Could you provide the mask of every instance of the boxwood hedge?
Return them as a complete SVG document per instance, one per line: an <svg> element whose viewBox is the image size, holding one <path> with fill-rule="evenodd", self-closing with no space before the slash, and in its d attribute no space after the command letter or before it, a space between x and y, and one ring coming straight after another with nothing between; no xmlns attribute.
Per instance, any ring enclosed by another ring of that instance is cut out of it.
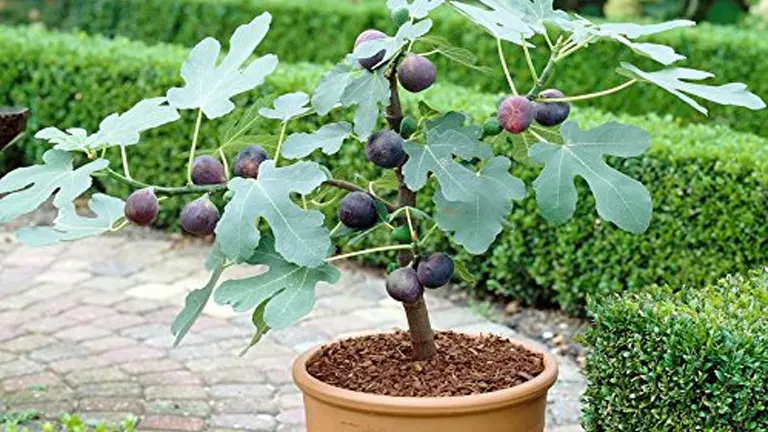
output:
<svg viewBox="0 0 768 432"><path fill-rule="evenodd" d="M59 29L75 29L112 36L118 35L150 43L167 42L190 46L208 35L226 39L236 27L264 10L272 11L275 20L269 39L259 47L265 52L274 52L287 62L337 62L348 52L355 38L363 30L371 27L394 30L383 1L356 3L338 0L96 0L86 2L73 0L17 0L0 9L0 22L24 22L41 20L48 26ZM717 73L719 83L735 81L746 82L756 94L768 100L768 62L754 61L768 57L768 41L763 34L733 27L721 27L703 24L697 29L686 29L654 36L649 40L671 45L692 61L686 65ZM593 105L605 111L641 114L658 111L660 107L687 122L712 122L728 124L732 128L768 137L768 126L764 113L729 107L712 106L709 120L661 89L642 84L629 90L624 97L599 99ZM450 8L442 8L435 21L435 33L473 51L483 63L494 66L495 74L483 76L464 68L448 67L445 59L438 61L441 79L457 83L465 87L488 92L506 91L506 83L498 67L495 42ZM631 61L642 67L657 69L658 65L642 59L618 43L602 42L572 57L564 65L568 70L554 78L558 87L570 94L581 94L618 85L623 78L615 74L595 73L614 69L622 61ZM526 87L530 79L522 54L510 48L507 53L518 80ZM536 65L545 63L544 50L539 50Z"/></svg>
<svg viewBox="0 0 768 432"><path fill-rule="evenodd" d="M482 259L460 256L479 280L478 287L534 303L557 303L573 313L582 313L587 293L598 296L624 289L640 289L648 284L675 280L698 285L720 276L755 266L768 255L768 225L763 221L768 201L768 154L764 139L718 126L692 125L683 127L669 118L616 116L582 108L572 117L584 125L615 119L640 125L653 132L652 148L645 157L615 162L619 168L648 185L653 194L655 209L650 230L642 236L630 235L598 219L585 185L580 183L582 199L575 219L562 227L551 226L540 216L532 196L515 208L509 221L515 226L499 237L490 254ZM171 46L149 46L139 43L0 27L0 102L27 105L32 108L31 131L53 124L62 127L82 126L94 131L99 121L111 112L126 110L142 97L161 95L168 88L179 83L178 70L187 50ZM129 148L130 157L141 160L132 168L137 179L152 177L162 184L182 184L194 113L185 112L183 121L147 134L141 145ZM494 112L497 97L443 84L421 96L440 109L463 109L481 122ZM282 65L261 90L261 94L313 89L324 68L306 64ZM322 160L332 169L374 178L379 177L378 169L361 157L361 145L351 142L336 156ZM200 149L213 149L222 122L204 122ZM167 200L158 224L167 227L174 226L181 201ZM29 139L22 144L28 163L39 157L45 146ZM516 165L515 172L530 184L538 170ZM318 125L310 118L292 126L292 130L311 130ZM108 192L125 196L127 189L105 182ZM276 133L274 124L263 125L257 133ZM450 248L445 239L434 238L442 247ZM118 154L112 154L115 165L119 164ZM407 106L413 106L413 97L406 100ZM498 153L510 150L496 147Z"/></svg>
<svg viewBox="0 0 768 432"><path fill-rule="evenodd" d="M709 286L677 289L667 287L653 289L649 292L612 297L589 304L595 324L585 335L591 348L586 368L589 384L584 399L584 425L587 431L768 431L768 322L765 313L768 308L768 268L740 276L727 277Z"/></svg>

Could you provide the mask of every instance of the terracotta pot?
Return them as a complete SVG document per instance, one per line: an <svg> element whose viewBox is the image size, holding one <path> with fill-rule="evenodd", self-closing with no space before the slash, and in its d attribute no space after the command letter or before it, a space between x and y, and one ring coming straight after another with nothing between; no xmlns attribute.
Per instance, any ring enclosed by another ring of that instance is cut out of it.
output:
<svg viewBox="0 0 768 432"><path fill-rule="evenodd" d="M425 398L385 396L356 392L328 385L312 377L306 370L306 362L319 351L319 347L312 349L296 359L293 366L293 376L296 384L303 391L308 432L517 432L542 432L544 428L547 392L557 379L558 368L554 359L549 353L529 344L515 341L530 350L544 355L545 370L533 380L513 388L480 395L453 397L437 397Z"/></svg>

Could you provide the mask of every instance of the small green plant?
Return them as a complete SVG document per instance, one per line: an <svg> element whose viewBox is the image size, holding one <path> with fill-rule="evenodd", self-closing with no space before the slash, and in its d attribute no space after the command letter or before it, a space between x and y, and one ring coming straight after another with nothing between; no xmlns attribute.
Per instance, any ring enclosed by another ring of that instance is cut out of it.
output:
<svg viewBox="0 0 768 432"><path fill-rule="evenodd" d="M14 427L18 425L22 425L30 422L39 418L41 413L36 410L25 410L21 411L13 411L4 413L0 413L0 426L3 426L7 428Z"/></svg>
<svg viewBox="0 0 768 432"><path fill-rule="evenodd" d="M586 180L596 200L598 216L629 232L642 233L649 227L652 205L647 187L607 164L605 157L636 157L648 149L650 137L643 129L613 121L587 130L568 120L571 103L609 96L640 83L660 86L704 114L708 111L693 96L716 103L762 109L766 104L739 83L715 87L694 83L711 75L694 69L667 67L684 58L670 47L636 41L643 36L695 24L685 20L647 26L632 24L598 24L554 9L550 0L481 0L484 7L454 1L449 3L494 38L510 94L501 101L496 118L477 126L462 112L440 112L421 100L414 104L411 117L404 114L401 88L416 94L430 89L439 75L430 57L438 54L481 71L465 51L429 34L433 24L428 14L446 3L442 0L387 1L399 28L393 37L377 30L364 31L352 44L352 52L324 76L312 95L299 92L264 98L234 115L215 148L199 149L202 120L217 121L237 110L232 98L259 87L278 65L276 55L249 58L270 29L271 17L267 12L234 31L227 54L220 59L221 43L209 37L194 47L180 71L185 85L169 89L163 96L142 100L126 112L109 115L92 134L83 129L45 128L35 136L54 145L43 157L43 164L19 169L0 179L0 193L11 193L0 201L0 224L30 212L51 196L60 213L51 227L26 227L17 234L28 245L46 245L120 230L129 223L151 225L165 196L191 196L181 213L181 226L191 234L217 236L206 266L212 275L206 285L191 292L171 328L179 344L210 300L252 314L256 330L251 346L271 329L289 327L312 310L316 283L338 281L337 261L368 254L397 252L398 258L387 278L386 291L405 306L415 359L428 359L437 352L423 293L426 288L438 288L457 275L473 280L445 251L427 250L425 240L436 231L443 232L471 254L484 254L506 225L514 203L525 198L528 186L509 172L513 162L544 165L532 186L542 215L554 224L566 223L574 214L578 199L575 176ZM142 132L180 120L182 110L196 110L184 185L158 185L132 177L127 149L140 143ZM651 72L623 62L617 70L628 79L618 86L590 94L571 96L548 86L556 70L566 74L570 55L604 40L622 44L665 67ZM360 154L382 170L382 178L395 177L395 191L377 189L377 181L361 184L338 178L317 162L297 160L320 154L335 155L343 145L357 146ZM126 200L96 193L88 204L94 218L77 215L72 201L90 189L93 176L110 178L136 189ZM536 82L525 92L519 91L507 65L504 45L517 45ZM288 125L313 115L323 117L342 108L354 111L353 122L330 122L311 133L287 134ZM334 244L352 245L376 230L392 230L391 243L345 254L336 254ZM255 277L221 281L229 267L240 264L266 266L269 270ZM253 137L247 133L255 122L274 122L279 134ZM434 190L432 214L416 207L416 195ZM529 52L535 49L549 50L548 63L537 69ZM338 223L327 223L320 210L336 204ZM110 168L106 152L120 152L122 172ZM330 190L339 189L346 195L337 203ZM227 158L226 150L241 150L234 162ZM510 151L495 156L489 143ZM215 203L226 202L222 212Z"/></svg>

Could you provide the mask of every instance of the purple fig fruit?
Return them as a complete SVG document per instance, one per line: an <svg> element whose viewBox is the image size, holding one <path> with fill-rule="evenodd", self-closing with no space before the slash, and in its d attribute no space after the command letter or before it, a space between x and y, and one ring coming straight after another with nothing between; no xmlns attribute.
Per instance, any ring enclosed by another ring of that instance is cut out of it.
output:
<svg viewBox="0 0 768 432"><path fill-rule="evenodd" d="M422 285L428 288L438 288L443 286L449 282L454 272L454 264L451 258L446 254L441 252L433 254L429 257L419 263L417 270L417 276Z"/></svg>
<svg viewBox="0 0 768 432"><path fill-rule="evenodd" d="M338 211L338 219L347 227L357 229L366 229L375 225L379 218L375 203L372 197L366 193L362 192L351 192L340 201Z"/></svg>
<svg viewBox="0 0 768 432"><path fill-rule="evenodd" d="M533 104L526 98L522 96L513 96L505 99L500 106L498 112L498 120L504 129L512 133L518 134L523 132L528 129L533 118Z"/></svg>
<svg viewBox="0 0 768 432"><path fill-rule="evenodd" d="M436 80L437 71L435 66L428 58L410 53L402 62L398 68L397 75L400 83L408 92L417 93L422 91L432 86Z"/></svg>
<svg viewBox="0 0 768 432"><path fill-rule="evenodd" d="M226 176L224 170L223 164L217 159L207 155L203 155L195 159L192 168L192 182L196 185L212 185L224 183L226 182Z"/></svg>
<svg viewBox="0 0 768 432"><path fill-rule="evenodd" d="M383 39L388 37L385 33L373 29L369 29L361 33L357 38L355 42L355 48L364 43L369 41ZM359 60L360 65L367 70L371 71L384 59L385 51L381 50L373 56Z"/></svg>
<svg viewBox="0 0 768 432"><path fill-rule="evenodd" d="M239 177L256 179L258 175L260 164L269 158L267 153L260 145L252 145L239 152L233 167L234 174Z"/></svg>
<svg viewBox="0 0 768 432"><path fill-rule="evenodd" d="M139 226L146 226L151 224L156 218L159 212L159 203L152 187L148 187L133 192L127 199L125 204L124 213L126 219Z"/></svg>
<svg viewBox="0 0 768 432"><path fill-rule="evenodd" d="M182 210L180 217L182 226L184 230L191 234L199 236L209 235L213 233L219 219L219 212L215 205L210 200L206 194L204 196L187 204Z"/></svg>
<svg viewBox="0 0 768 432"><path fill-rule="evenodd" d="M396 270L388 275L386 279L386 289L388 294L394 299L400 302L407 303L411 303L415 302L423 295L424 289L419 281L415 270L410 267L404 267Z"/></svg>

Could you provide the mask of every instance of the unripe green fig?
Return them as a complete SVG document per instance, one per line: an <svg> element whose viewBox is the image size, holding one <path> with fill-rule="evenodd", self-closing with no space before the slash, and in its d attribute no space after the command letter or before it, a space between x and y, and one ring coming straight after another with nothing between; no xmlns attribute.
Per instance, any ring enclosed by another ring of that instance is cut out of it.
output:
<svg viewBox="0 0 768 432"><path fill-rule="evenodd" d="M269 158L267 153L260 145L251 145L240 151L237 156L233 169L235 175L239 177L257 179L260 164Z"/></svg>
<svg viewBox="0 0 768 432"><path fill-rule="evenodd" d="M405 8L400 8L392 13L392 18L395 23L397 27L400 27L410 20L410 12Z"/></svg>
<svg viewBox="0 0 768 432"><path fill-rule="evenodd" d="M410 267L404 267L396 270L388 275L386 279L386 289L388 293L394 300L405 303L414 303L423 295L424 289L419 281L415 270Z"/></svg>
<svg viewBox="0 0 768 432"><path fill-rule="evenodd" d="M369 29L361 33L357 38L354 44L355 48L364 43L369 41L383 39L387 37L385 33L373 29ZM383 49L373 56L358 60L360 65L364 68L370 71L374 70L379 63L383 60L386 53Z"/></svg>
<svg viewBox="0 0 768 432"><path fill-rule="evenodd" d="M195 159L192 168L192 182L196 185L211 185L220 184L226 182L226 177L223 165L219 160L208 155L203 155Z"/></svg>
<svg viewBox="0 0 768 432"><path fill-rule="evenodd" d="M418 93L432 86L435 82L437 73L436 68L432 62L426 57L413 54L408 54L397 69L397 74L399 81L403 88L412 93Z"/></svg>
<svg viewBox="0 0 768 432"><path fill-rule="evenodd" d="M520 96L512 96L505 99L500 106L498 112L498 120L504 129L512 133L518 134L523 132L528 129L533 118L533 105L526 97Z"/></svg>
<svg viewBox="0 0 768 432"><path fill-rule="evenodd" d="M392 234L392 239L398 242L407 242L411 241L411 237L409 227L404 225L396 227Z"/></svg>
<svg viewBox="0 0 768 432"><path fill-rule="evenodd" d="M411 137L416 131L418 127L418 124L416 120L413 116L407 115L401 123L400 134L402 138L407 139Z"/></svg>
<svg viewBox="0 0 768 432"><path fill-rule="evenodd" d="M542 102L538 102L534 104L534 118L540 125L549 127L559 125L567 119L570 112L570 104L567 102L554 102L550 103ZM545 99L555 99L564 98L565 96L562 92L556 89L549 89L540 93L538 97Z"/></svg>
<svg viewBox="0 0 768 432"><path fill-rule="evenodd" d="M365 151L368 160L383 168L394 168L399 166L405 162L407 155L403 148L404 139L398 133L392 130L385 130L376 133L369 138Z"/></svg>
<svg viewBox="0 0 768 432"><path fill-rule="evenodd" d="M432 255L419 263L417 271L417 276L421 284L428 288L438 288L448 283L453 275L454 271L454 264L451 258L446 254L441 252Z"/></svg>
<svg viewBox="0 0 768 432"><path fill-rule="evenodd" d="M148 187L133 192L126 200L124 211L125 218L138 226L146 226L151 224L156 218L159 212L159 202L152 187Z"/></svg>
<svg viewBox="0 0 768 432"><path fill-rule="evenodd" d="M199 236L211 235L214 231L219 219L219 212L215 205L210 200L206 194L204 196L187 204L182 210L180 217L182 226L184 230L191 234Z"/></svg>
<svg viewBox="0 0 768 432"><path fill-rule="evenodd" d="M484 123L483 128L483 137L492 136L496 136L500 134L503 130L503 129L497 118L491 118Z"/></svg>
<svg viewBox="0 0 768 432"><path fill-rule="evenodd" d="M379 218L375 203L372 197L366 193L362 192L351 192L340 201L338 211L338 219L347 227L355 229L366 229L372 227L377 223Z"/></svg>

